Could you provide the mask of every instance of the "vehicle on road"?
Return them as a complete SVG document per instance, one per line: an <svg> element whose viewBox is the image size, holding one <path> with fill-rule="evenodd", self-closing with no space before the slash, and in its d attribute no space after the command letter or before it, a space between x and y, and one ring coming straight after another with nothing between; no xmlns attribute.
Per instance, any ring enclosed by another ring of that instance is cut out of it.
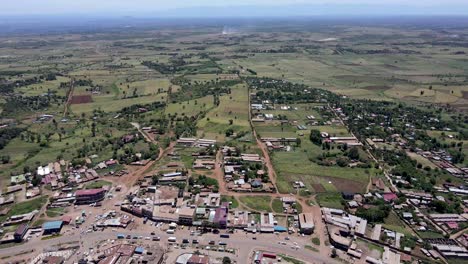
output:
<svg viewBox="0 0 468 264"><path fill-rule="evenodd" d="M153 236L152 240L155 241L160 241L161 238L159 237Z"/></svg>
<svg viewBox="0 0 468 264"><path fill-rule="evenodd" d="M229 238L230 237L229 234L221 234L220 237L223 238Z"/></svg>
<svg viewBox="0 0 468 264"><path fill-rule="evenodd" d="M177 239L176 237L169 237L168 240L169 243L176 243Z"/></svg>

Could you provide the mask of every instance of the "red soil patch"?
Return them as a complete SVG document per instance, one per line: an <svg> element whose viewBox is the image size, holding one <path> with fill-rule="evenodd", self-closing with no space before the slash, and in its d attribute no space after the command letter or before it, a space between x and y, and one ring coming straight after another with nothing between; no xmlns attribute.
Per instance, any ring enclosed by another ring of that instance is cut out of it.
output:
<svg viewBox="0 0 468 264"><path fill-rule="evenodd" d="M80 104L91 103L92 101L92 96L90 95L73 95L71 100L71 104Z"/></svg>
<svg viewBox="0 0 468 264"><path fill-rule="evenodd" d="M345 179L339 178L329 178L338 191L357 193L365 191L366 187L366 183Z"/></svg>

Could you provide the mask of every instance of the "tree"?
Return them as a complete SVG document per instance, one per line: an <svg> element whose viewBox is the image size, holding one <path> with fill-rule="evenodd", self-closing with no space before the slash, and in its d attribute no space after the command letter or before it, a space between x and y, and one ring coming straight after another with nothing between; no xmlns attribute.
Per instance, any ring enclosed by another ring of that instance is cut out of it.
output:
<svg viewBox="0 0 468 264"><path fill-rule="evenodd" d="M233 135L234 131L232 128L228 128L230 129L227 129L225 133L226 137L229 137Z"/></svg>
<svg viewBox="0 0 468 264"><path fill-rule="evenodd" d="M96 135L96 123L94 122L92 122L92 137L95 137Z"/></svg>
<svg viewBox="0 0 468 264"><path fill-rule="evenodd" d="M10 161L10 156L8 155L3 155L1 158L2 163L4 164L8 164Z"/></svg>
<svg viewBox="0 0 468 264"><path fill-rule="evenodd" d="M296 140L296 145L297 147L301 147L301 140L302 139L298 138Z"/></svg>
<svg viewBox="0 0 468 264"><path fill-rule="evenodd" d="M343 157L339 157L336 161L337 165L341 167L345 167L348 166L349 163L347 158Z"/></svg>
<svg viewBox="0 0 468 264"><path fill-rule="evenodd" d="M232 262L230 258L226 256L224 258L223 256L222 263L225 264L231 264Z"/></svg>
<svg viewBox="0 0 468 264"><path fill-rule="evenodd" d="M159 180L159 176L155 174L155 175L152 176L152 185L156 185L157 184Z"/></svg>
<svg viewBox="0 0 468 264"><path fill-rule="evenodd" d="M349 158L354 160L358 160L360 156L359 155L359 151L357 147L353 147L349 149L348 156Z"/></svg>
<svg viewBox="0 0 468 264"><path fill-rule="evenodd" d="M337 253L336 248L333 248L331 253L331 257L333 258L337 257Z"/></svg>
<svg viewBox="0 0 468 264"><path fill-rule="evenodd" d="M38 175L35 175L32 180L31 182L33 185L34 186L38 186L42 180L42 177Z"/></svg>
<svg viewBox="0 0 468 264"><path fill-rule="evenodd" d="M312 131L311 129L311 133L309 137L309 138L311 142L317 145L321 145L322 144L322 140L320 131L318 130L313 129Z"/></svg>

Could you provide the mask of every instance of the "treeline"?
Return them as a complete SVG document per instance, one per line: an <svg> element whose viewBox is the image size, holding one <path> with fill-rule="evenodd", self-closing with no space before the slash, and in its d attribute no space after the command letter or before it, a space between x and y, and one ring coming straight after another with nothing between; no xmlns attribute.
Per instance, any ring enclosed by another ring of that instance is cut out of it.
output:
<svg viewBox="0 0 468 264"><path fill-rule="evenodd" d="M22 87L34 84L40 83L45 80L45 81L49 81L56 80L57 73L47 73L39 76L34 76L36 77L26 79L18 80L11 82L4 80L0 83L0 94L11 93L13 93L15 88Z"/></svg>
<svg viewBox="0 0 468 264"><path fill-rule="evenodd" d="M182 87L176 92L172 93L170 98L172 102L179 102L204 97L212 94L215 98L215 105L218 97L223 94L231 94L231 89L230 87L238 84L242 82L241 80L212 80L209 82L192 82L186 79L176 79L174 84L177 84Z"/></svg>
<svg viewBox="0 0 468 264"><path fill-rule="evenodd" d="M261 101L268 100L274 103L281 104L293 103L328 102L338 99L338 96L330 92L320 89L314 88L301 84L292 83L288 81L266 78L261 78L249 77L244 79L251 88L255 88L259 91L256 92L257 101Z"/></svg>
<svg viewBox="0 0 468 264"><path fill-rule="evenodd" d="M120 112L121 114L126 115L130 115L138 113L143 113L149 111L151 111L164 108L166 104L163 102L152 102L154 103L146 104L137 104L126 107L123 108Z"/></svg>
<svg viewBox="0 0 468 264"><path fill-rule="evenodd" d="M7 117L22 112L35 111L45 109L50 107L51 103L55 103L59 104L64 101L64 97L53 94L49 94L48 96L14 96L8 97L4 100L6 101L1 114L1 116L5 116Z"/></svg>
<svg viewBox="0 0 468 264"><path fill-rule="evenodd" d="M8 127L0 129L0 149L2 149L13 139L20 135L25 129L16 127Z"/></svg>

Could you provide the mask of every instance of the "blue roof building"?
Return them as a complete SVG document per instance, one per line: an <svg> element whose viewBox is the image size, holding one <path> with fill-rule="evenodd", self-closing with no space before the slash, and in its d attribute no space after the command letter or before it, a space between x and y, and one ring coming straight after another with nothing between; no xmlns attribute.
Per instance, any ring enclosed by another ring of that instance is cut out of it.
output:
<svg viewBox="0 0 468 264"><path fill-rule="evenodd" d="M45 235L57 233L60 233L61 229L63 225L63 221L48 221L50 222L45 222L43 225L43 234Z"/></svg>
<svg viewBox="0 0 468 264"><path fill-rule="evenodd" d="M287 230L288 229L282 226L274 226L274 231L277 232L286 232Z"/></svg>
<svg viewBox="0 0 468 264"><path fill-rule="evenodd" d="M144 248L142 247L136 247L134 252L137 254L143 254L144 250Z"/></svg>

